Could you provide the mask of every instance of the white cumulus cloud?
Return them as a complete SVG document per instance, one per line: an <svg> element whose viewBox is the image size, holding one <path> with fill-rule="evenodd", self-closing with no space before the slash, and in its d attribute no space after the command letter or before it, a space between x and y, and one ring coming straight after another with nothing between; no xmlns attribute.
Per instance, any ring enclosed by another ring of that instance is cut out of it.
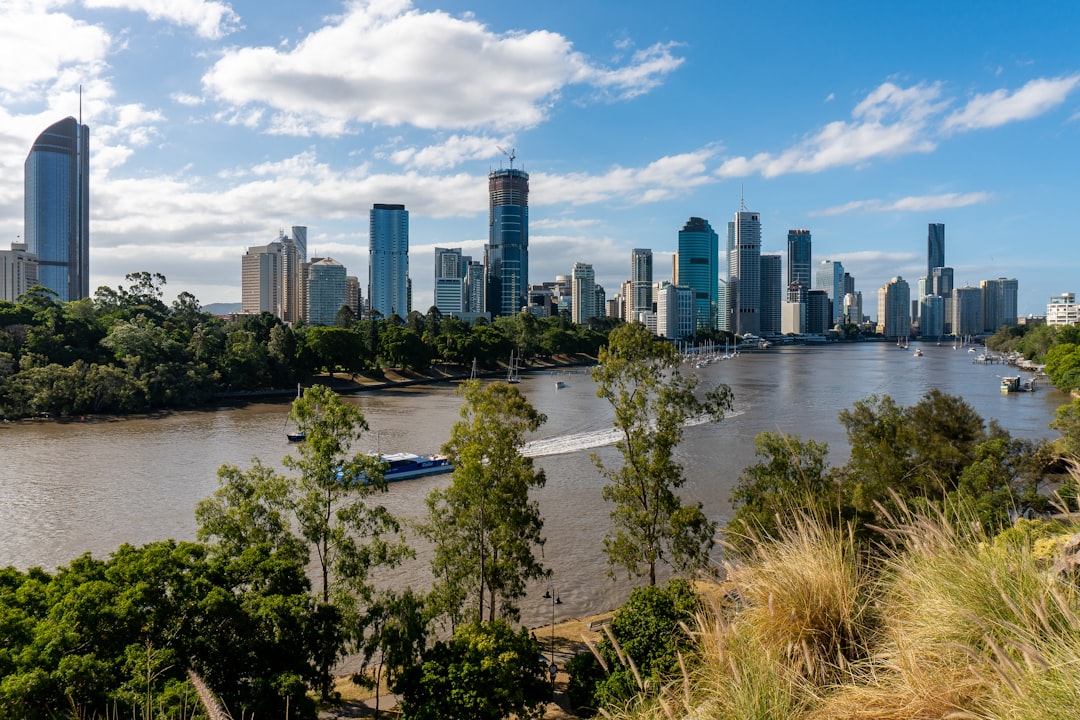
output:
<svg viewBox="0 0 1080 720"><path fill-rule="evenodd" d="M949 116L944 123L944 131L960 131L995 127L1011 122L1026 120L1041 115L1065 102L1070 93L1080 84L1080 74L1056 78L1041 78L1030 81L1012 93L1002 89L989 93L975 96L961 109Z"/></svg>
<svg viewBox="0 0 1080 720"><path fill-rule="evenodd" d="M240 18L227 3L202 0L82 0L85 6L92 9L121 9L146 14L149 19L155 21L164 21L180 26L193 28L199 36L208 39L219 39L239 28Z"/></svg>
<svg viewBox="0 0 1080 720"><path fill-rule="evenodd" d="M303 38L293 48L264 46L229 49L202 78L208 93L233 106L266 105L290 120L277 122L276 127L297 134L338 134L366 124L452 130L489 128L502 131L532 127L545 120L550 106L566 87L577 84L631 97L651 89L681 63L668 45L657 45L639 52L623 67L607 68L593 65L562 35L548 31L496 33L470 16L456 17L442 11L420 11L405 0L372 0L350 3L344 14Z"/></svg>

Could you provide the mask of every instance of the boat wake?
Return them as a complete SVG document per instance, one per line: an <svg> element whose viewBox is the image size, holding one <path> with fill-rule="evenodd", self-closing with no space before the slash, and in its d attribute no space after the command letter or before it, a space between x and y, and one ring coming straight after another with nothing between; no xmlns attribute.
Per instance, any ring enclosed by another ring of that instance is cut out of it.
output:
<svg viewBox="0 0 1080 720"><path fill-rule="evenodd" d="M564 454L597 448L615 444L620 436L620 432L612 427L536 440L526 443L522 451L523 455L529 457L540 457ZM709 418L704 416L687 421L685 427L703 425L710 422ZM742 411L736 411L725 414L726 419L742 414Z"/></svg>

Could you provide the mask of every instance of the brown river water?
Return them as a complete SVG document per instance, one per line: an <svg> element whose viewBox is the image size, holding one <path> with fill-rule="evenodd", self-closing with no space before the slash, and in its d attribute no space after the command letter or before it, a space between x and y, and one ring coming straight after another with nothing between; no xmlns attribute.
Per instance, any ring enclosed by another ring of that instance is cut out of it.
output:
<svg viewBox="0 0 1080 720"><path fill-rule="evenodd" d="M87 551L103 558L123 543L139 544L166 538L193 539L195 530L193 507L217 488L216 470L224 463L247 467L254 456L272 465L291 450L283 434L287 404L260 403L147 418L0 424L0 566L54 568ZM842 463L848 451L837 414L868 394L889 394L901 404L912 404L933 387L964 397L986 419L995 418L1017 437L1056 438L1047 427L1056 407L1069 399L1048 385L1033 393L1002 394L998 376L1017 373L1008 367L972 363L975 355L946 345L923 344L923 358L888 344L866 343L820 347L784 347L720 362L695 370L706 383L727 382L734 391L735 409L722 423L689 425L678 454L687 478L684 498L703 501L706 512L722 524L730 517L730 492L742 468L754 461L753 437L760 431L777 430L829 443L834 462ZM585 368L565 372L524 373L519 387L549 420L530 439L527 451L545 471L548 485L536 495L546 522L544 559L562 603L555 608L556 620L609 610L622 602L634 585L622 572L611 578L601 546L610 511L601 497L602 480L589 456L596 452L608 463L616 462L609 407L599 398ZM438 452L458 416L461 401L452 385L443 384L357 394L349 399L361 406L371 429L359 449L386 452ZM420 519L429 490L447 485L450 475L394 483L378 500L404 519ZM381 575L386 585L425 588L429 582L426 548L418 547L418 559ZM547 584L539 584L521 604L524 623L538 626L549 621L552 605L541 598Z"/></svg>

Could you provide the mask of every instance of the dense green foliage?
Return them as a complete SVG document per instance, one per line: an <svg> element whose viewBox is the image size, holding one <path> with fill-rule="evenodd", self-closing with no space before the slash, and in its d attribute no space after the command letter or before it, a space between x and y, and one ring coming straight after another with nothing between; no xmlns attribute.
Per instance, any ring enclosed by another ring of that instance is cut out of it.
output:
<svg viewBox="0 0 1080 720"><path fill-rule="evenodd" d="M611 512L612 527L603 542L610 566L624 569L631 576L648 576L650 584L655 586L657 563L667 563L681 573L704 567L714 542L715 524L707 518L700 505L684 504L677 493L686 480L674 454L689 419L705 416L717 423L731 406L731 390L723 384L698 395L698 376L680 374L680 358L671 344L656 337L641 324L625 324L613 330L599 356L599 365L592 372L598 396L608 401L614 410L614 426L619 436L615 446L624 460L619 467L607 467L595 453L592 459L608 482L601 491L605 500L615 505Z"/></svg>
<svg viewBox="0 0 1080 720"><path fill-rule="evenodd" d="M1028 360L1045 365L1046 374L1055 387L1066 392L1080 390L1080 326L1023 325L1003 328L985 342L987 347L998 352L1018 352Z"/></svg>
<svg viewBox="0 0 1080 720"><path fill-rule="evenodd" d="M854 522L858 532L881 521L881 512L906 503L964 506L989 528L1002 528L1015 514L1046 511L1051 503L1045 485L1056 454L1046 444L1013 438L993 421L989 426L963 399L932 389L912 407L901 407L890 396L869 396L839 414L851 448L848 461L840 468L828 468L826 446L794 437L762 432L757 439L759 462L743 470L732 496L736 514L726 528L728 544L735 550L746 550L757 537L775 538L782 527L791 528L799 518L808 515L825 522ZM1057 422L1061 428L1072 427L1072 415L1062 411Z"/></svg>
<svg viewBox="0 0 1080 720"><path fill-rule="evenodd" d="M31 416L67 417L105 413L120 414L205 404L221 394L291 387L298 381L317 373L376 371L391 367L422 371L439 362L493 369L506 362L513 348L524 359L561 353L595 354L606 336L605 330L572 324L559 316L541 320L525 313L471 326L458 319L442 317L434 307L427 315L412 311L407 318L357 319L347 313L339 314L340 327L287 326L269 313L228 320L203 312L197 299L185 291L169 306L163 302L165 276L142 272L128 275L129 287L100 287L92 298L60 304L52 292L37 286L14 303L0 301L0 416L12 418Z"/></svg>
<svg viewBox="0 0 1080 720"><path fill-rule="evenodd" d="M185 676L189 668L199 673L236 714L282 717L288 702L292 718L314 717L314 706L305 696L311 673L314 610L303 565L260 547L236 559L216 555L200 544L164 541L137 548L123 546L105 562L84 555L52 576L38 569L23 573L7 568L0 573L0 716L23 719L73 717L179 717L185 707L192 718L198 702Z"/></svg>
<svg viewBox="0 0 1080 720"><path fill-rule="evenodd" d="M547 419L529 403L515 385L499 382L485 384L473 379L460 385L459 394L465 396L460 418L443 450L454 467L450 485L444 490L434 489L427 498L428 519L422 530L435 547L431 565L436 581L432 596L440 611L456 624L466 618L483 621L487 607L487 619L518 619L517 601L524 596L527 582L545 575L536 551L542 547L543 518L529 492L544 487L545 477L522 452L527 432L535 431Z"/></svg>
<svg viewBox="0 0 1080 720"><path fill-rule="evenodd" d="M628 600L615 614L609 627L611 632L597 645L597 653L582 653L573 658L567 670L571 673L567 693L573 708L583 712L622 706L632 700L641 692L656 693L679 669L678 652L690 643L688 628L692 623L699 606L693 586L685 580L673 579L665 586L646 586L634 590Z"/></svg>
<svg viewBox="0 0 1080 720"><path fill-rule="evenodd" d="M508 717L539 718L543 713L542 703L551 696L551 688L546 677L546 662L538 644L524 628L516 632L503 620L487 623L473 623L459 627L450 641L439 641L423 652L419 663L407 669L394 687L394 691L401 694L403 714L411 720L501 720Z"/></svg>

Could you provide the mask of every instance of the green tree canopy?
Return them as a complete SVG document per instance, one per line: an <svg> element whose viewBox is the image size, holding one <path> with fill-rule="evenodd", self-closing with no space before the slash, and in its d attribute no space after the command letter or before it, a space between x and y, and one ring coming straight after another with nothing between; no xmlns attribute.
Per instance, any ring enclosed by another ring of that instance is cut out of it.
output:
<svg viewBox="0 0 1080 720"><path fill-rule="evenodd" d="M604 499L614 504L611 514L612 525L603 542L610 566L624 568L630 576L648 575L650 585L656 585L656 565L662 561L682 572L705 566L713 541L716 525L705 516L701 504L685 505L676 492L686 482L681 467L674 458L674 451L682 439L685 425L690 419L705 416L717 423L731 406L731 390L723 384L697 395L698 377L681 375L679 358L672 345L656 337L640 324L625 324L612 331L591 375L598 386L597 395L607 400L614 410L614 424L619 436L616 446L624 461L620 467L606 467L596 454L592 459L608 482L602 490Z"/></svg>
<svg viewBox="0 0 1080 720"><path fill-rule="evenodd" d="M460 420L452 427L450 439L442 448L454 467L451 483L445 490L434 489L427 499L428 519L422 531L434 544L432 568L437 581L433 596L454 623L466 616L466 602L473 602L478 612L467 615L482 622L486 603L488 621L501 617L518 618L517 600L524 595L526 582L545 574L535 551L542 546L543 518L529 492L544 486L545 476L522 451L527 433L535 430L546 420L513 385L499 382L483 383L473 380L461 384L459 392L465 397Z"/></svg>
<svg viewBox="0 0 1080 720"><path fill-rule="evenodd" d="M404 716L413 720L500 720L512 716L525 720L542 718L544 701L550 697L550 687L546 678L546 663L539 646L524 628L515 633L504 620L488 623L472 623L458 628L449 642L439 641L423 653L420 663L408 669L394 686L394 691L401 694Z"/></svg>

